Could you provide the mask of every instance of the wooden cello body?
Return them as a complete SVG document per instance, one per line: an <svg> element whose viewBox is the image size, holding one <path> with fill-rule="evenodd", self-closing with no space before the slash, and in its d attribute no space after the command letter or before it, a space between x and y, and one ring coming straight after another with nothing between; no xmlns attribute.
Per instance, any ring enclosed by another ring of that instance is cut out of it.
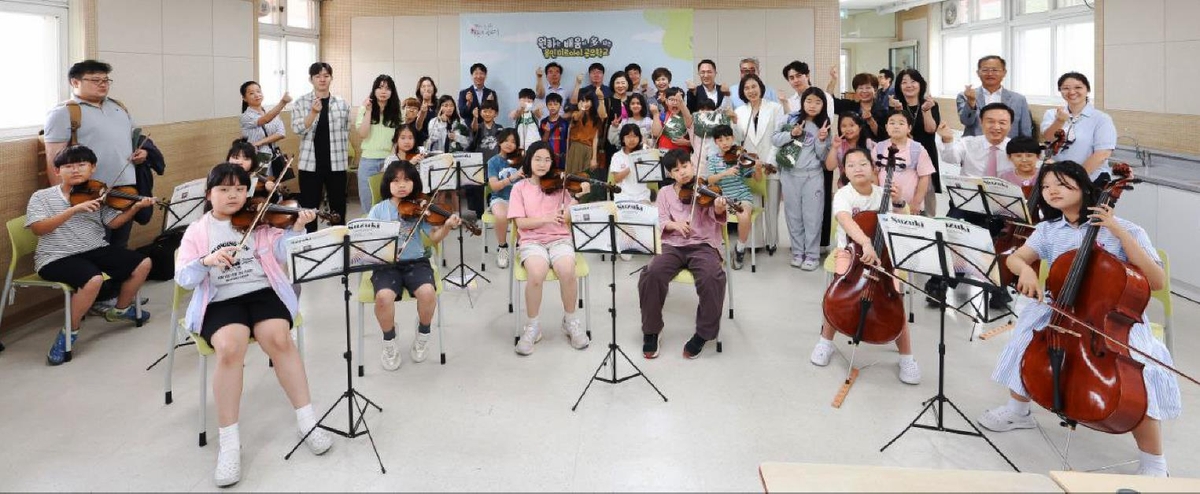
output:
<svg viewBox="0 0 1200 494"><path fill-rule="evenodd" d="M851 240L848 246L852 262L845 273L834 276L832 283L828 286L823 299L823 312L827 323L838 332L853 338L854 343L863 342L875 344L884 344L895 340L905 328L906 316L902 297L890 278L865 265L861 260L862 248ZM887 211L890 204L890 192L897 150L894 146L889 149L886 165L887 171L883 197L878 211L860 211L853 216L854 221L873 242L872 246L880 259L881 267L890 272L893 267L885 245L883 233L878 223L879 215Z"/></svg>
<svg viewBox="0 0 1200 494"><path fill-rule="evenodd" d="M1140 322L1150 297L1149 283L1139 269L1104 250L1095 240L1100 227L1090 225L1080 248L1062 254L1052 264L1047 282L1047 293L1053 296L1055 308L1048 325L1035 333L1021 361L1020 374L1028 395L1032 400L1069 421L1077 422L1093 429L1114 434L1127 432L1137 427L1145 417L1148 401L1142 372L1145 365L1132 358L1128 348L1130 333L1134 325ZM1100 202L1112 204L1132 179L1114 180L1101 197ZM1078 322L1061 314L1060 310L1074 315Z"/></svg>

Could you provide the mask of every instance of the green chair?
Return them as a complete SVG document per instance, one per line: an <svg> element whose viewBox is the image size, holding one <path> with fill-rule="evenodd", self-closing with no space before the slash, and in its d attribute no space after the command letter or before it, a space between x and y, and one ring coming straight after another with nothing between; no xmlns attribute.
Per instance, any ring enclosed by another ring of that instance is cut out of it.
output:
<svg viewBox="0 0 1200 494"><path fill-rule="evenodd" d="M1162 324L1154 322L1150 322L1150 327L1155 337L1164 342L1169 351L1173 352L1173 333L1171 329L1173 318L1173 312L1170 285L1171 278L1170 269L1169 258L1166 252L1162 248L1156 249L1159 257L1162 261L1165 274L1164 286L1160 289L1152 292L1151 297L1162 304L1165 319Z"/></svg>
<svg viewBox="0 0 1200 494"><path fill-rule="evenodd" d="M357 356L358 376L363 377L365 373L363 360L364 356L365 324L367 319L366 306L373 306L375 302L375 290L368 273L362 273L357 293L358 311L358 329ZM437 325L440 362L443 366L446 362L446 355L443 344L442 313L442 305L440 297L443 291L443 283L436 263L430 258L430 263L433 270L434 285L437 298ZM416 300L407 291L402 289L397 302Z"/></svg>
<svg viewBox="0 0 1200 494"><path fill-rule="evenodd" d="M521 311L515 311L514 307L520 307L522 294L520 283L527 281L527 273L522 264L516 255L516 247L519 239L515 221L510 219L510 226L509 243L514 252L514 258L510 267L509 300L509 312L515 315L514 346L519 340L521 328L520 319ZM587 336L591 339L591 318L589 288L589 279L590 267L582 254L576 253L575 260L575 273L579 287L579 293L581 297L578 302L578 307L585 310L585 328ZM557 275L551 266L545 281L558 281Z"/></svg>
<svg viewBox="0 0 1200 494"><path fill-rule="evenodd" d="M481 262L480 260L481 271L486 271L487 255L489 251L489 241L488 230L495 228L496 219L490 208L489 201L491 192L490 185L484 184L484 212L480 219L481 227Z"/></svg>
<svg viewBox="0 0 1200 494"><path fill-rule="evenodd" d="M368 180L370 189L371 187L372 201L373 205L378 203L382 200L379 192L383 177L383 172L372 175ZM445 264L442 246L439 244L433 247L435 255L444 267ZM364 217L366 217L368 212L364 212Z"/></svg>
<svg viewBox="0 0 1200 494"><path fill-rule="evenodd" d="M0 292L0 322L6 306L14 303L16 287L40 287L61 290L64 297L64 322L62 330L66 342L65 362L72 360L71 316L71 299L74 289L68 284L43 280L37 273L15 278L16 267L23 258L34 253L38 244L38 238L31 230L25 227L26 214L6 221L12 253L2 292ZM140 289L134 300L136 314L140 320L134 323L139 328L145 323L140 321L141 311L140 301L141 297ZM102 274L105 280L109 279L108 274Z"/></svg>

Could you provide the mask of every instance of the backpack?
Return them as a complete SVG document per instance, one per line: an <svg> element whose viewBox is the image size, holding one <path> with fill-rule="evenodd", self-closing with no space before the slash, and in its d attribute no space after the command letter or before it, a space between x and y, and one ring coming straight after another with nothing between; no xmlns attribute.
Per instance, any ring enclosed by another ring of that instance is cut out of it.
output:
<svg viewBox="0 0 1200 494"><path fill-rule="evenodd" d="M164 281L173 279L175 275L175 254L181 243L185 228L176 228L158 235L151 243L135 250L151 259L152 267L148 277L152 280Z"/></svg>

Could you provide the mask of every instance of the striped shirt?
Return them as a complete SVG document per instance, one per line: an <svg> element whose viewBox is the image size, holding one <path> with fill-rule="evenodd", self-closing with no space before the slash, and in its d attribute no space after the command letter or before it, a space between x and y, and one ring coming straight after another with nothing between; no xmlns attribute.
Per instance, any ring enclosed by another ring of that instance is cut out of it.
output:
<svg viewBox="0 0 1200 494"><path fill-rule="evenodd" d="M241 135L252 143L264 139L268 136L272 136L276 135L285 136L286 130L281 118L278 115L263 126L258 125L257 121L263 114L252 108L247 108L240 117ZM272 153L273 144L257 147L258 153Z"/></svg>
<svg viewBox="0 0 1200 494"><path fill-rule="evenodd" d="M339 172L347 170L349 155L350 106L340 97L330 95L328 112L329 122L330 171ZM301 137L299 170L311 172L316 171L314 133L319 121L315 118L311 126L305 127L305 119L311 110L315 96L311 92L303 95L294 101L291 108L292 115L291 124L293 132Z"/></svg>
<svg viewBox="0 0 1200 494"><path fill-rule="evenodd" d="M738 176L722 178L716 183L722 190L722 194L731 199L738 201L752 201L752 194L749 188L746 184L746 179L753 175L754 168L747 168L738 174ZM725 163L719 154L714 153L707 156L709 176L723 172L731 167L737 166L736 164L730 165Z"/></svg>
<svg viewBox="0 0 1200 494"><path fill-rule="evenodd" d="M1052 312L1045 304L1031 303L1022 310L1011 340L1005 345L992 376L992 380L1008 386L1012 391L1027 397L1020 375L1021 360L1035 333L1049 323ZM1139 354L1131 352L1134 359L1145 364L1143 373L1148 399L1147 414L1152 418L1160 420L1175 418L1180 414L1182 408L1180 391L1176 377L1167 370L1148 361ZM1042 261L1051 264L1061 255L1080 246L1087 230L1060 219L1040 223L1025 245L1034 250ZM1169 365L1174 365L1167 348L1152 335L1143 313L1143 322L1134 325L1130 333L1129 342L1132 347L1144 352ZM1144 230L1132 222L1117 217L1122 227L1129 231L1140 247L1158 264L1162 262ZM1128 262L1128 256L1116 236L1106 228L1101 228L1096 239L1102 248L1122 260Z"/></svg>
<svg viewBox="0 0 1200 494"><path fill-rule="evenodd" d="M53 230L39 238L34 258L34 271L39 271L48 264L54 261L109 245L105 238L107 224L120 215L121 212L103 205L98 211L77 213ZM25 227L60 214L72 207L59 185L35 191L31 197L27 209Z"/></svg>

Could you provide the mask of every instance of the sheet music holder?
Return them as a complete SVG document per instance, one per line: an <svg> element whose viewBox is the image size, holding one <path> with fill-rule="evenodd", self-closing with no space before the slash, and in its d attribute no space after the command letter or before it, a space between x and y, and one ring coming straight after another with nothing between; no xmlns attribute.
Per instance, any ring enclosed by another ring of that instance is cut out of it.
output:
<svg viewBox="0 0 1200 494"><path fill-rule="evenodd" d="M990 243L990 236L985 230L970 224L954 220L946 221L910 215L885 214L879 217L879 226L884 232L889 255L895 269L949 279L983 288L996 285L992 277L996 270L994 251ZM939 357L938 388L937 394L923 402L923 408L904 430L881 448L882 452L913 428L978 437L983 439L1016 471L1020 471L1008 458L945 394L945 334L946 312L950 307L943 301L939 301L940 318L938 351ZM945 425L944 413L947 403L973 430L956 429ZM917 423L925 413L933 410L935 425ZM988 240L986 246L972 245L971 238L983 234ZM955 270L963 268L963 276L955 276ZM979 261L991 256L985 263Z"/></svg>
<svg viewBox="0 0 1200 494"><path fill-rule="evenodd" d="M657 149L647 149L645 150L637 151L629 155L633 165L633 170L637 182L642 183L658 183L662 181L665 174L660 163L660 151Z"/></svg>
<svg viewBox="0 0 1200 494"><path fill-rule="evenodd" d="M1024 222L1030 221L1025 197L1020 188L1002 179L995 177L968 177L947 175L942 177L944 186L949 196L951 208L984 215L1011 218Z"/></svg>
<svg viewBox="0 0 1200 494"><path fill-rule="evenodd" d="M485 184L485 169L481 153L457 152L453 153L439 153L428 157L421 161L419 165L424 183L425 193L446 190L455 190L467 185L481 186ZM458 177L451 176L447 179L444 175L454 173L458 170ZM435 189L438 184L442 185Z"/></svg>
<svg viewBox="0 0 1200 494"><path fill-rule="evenodd" d="M609 284L611 296L611 339L605 356L571 409L575 411L593 382L598 381L610 384L617 384L641 376L666 403L667 399L657 387L633 362L617 344L616 335L617 313L616 292L616 259L618 254L653 255L659 251L661 242L657 221L657 208L639 203L617 204L609 202L577 205L571 211L571 227L572 241L576 252L604 253L609 256L613 283ZM619 355L636 371L628 376L618 377L617 364ZM618 221L618 216L631 217L652 217L653 221ZM611 362L611 377L600 376L600 372ZM623 246L619 236L626 236L630 239ZM653 212L653 217L647 213L647 208Z"/></svg>
<svg viewBox="0 0 1200 494"><path fill-rule="evenodd" d="M206 178L201 178L180 184L174 187L170 202L165 209L164 221L161 232L165 232L187 226L200 218L204 213Z"/></svg>

